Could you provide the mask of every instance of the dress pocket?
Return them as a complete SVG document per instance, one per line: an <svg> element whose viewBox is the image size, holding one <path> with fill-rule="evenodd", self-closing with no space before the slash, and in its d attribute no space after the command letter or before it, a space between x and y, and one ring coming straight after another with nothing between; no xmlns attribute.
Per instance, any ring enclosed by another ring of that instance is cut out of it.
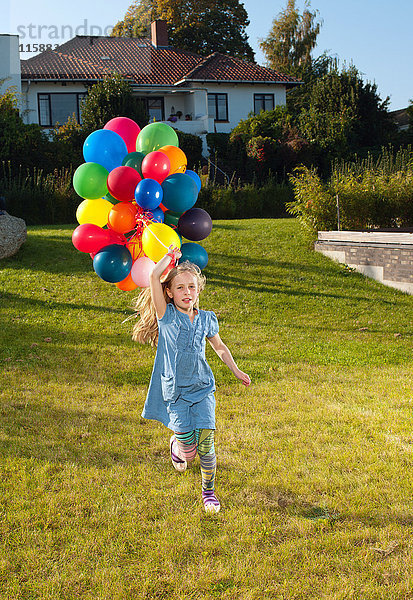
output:
<svg viewBox="0 0 413 600"><path fill-rule="evenodd" d="M162 393L164 401L170 402L176 400L176 393L175 378L172 376L161 375L161 385Z"/></svg>

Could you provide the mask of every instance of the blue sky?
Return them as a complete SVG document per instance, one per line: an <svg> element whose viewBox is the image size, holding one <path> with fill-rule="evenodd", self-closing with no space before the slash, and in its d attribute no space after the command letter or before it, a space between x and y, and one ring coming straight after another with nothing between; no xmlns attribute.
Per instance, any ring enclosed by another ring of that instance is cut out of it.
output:
<svg viewBox="0 0 413 600"><path fill-rule="evenodd" d="M406 107L413 96L413 58L412 45L413 0L397 0L393 2L381 0L311 0L311 8L318 11L323 24L314 57L326 50L347 63L353 62L367 80L376 83L381 97L391 96L390 110ZM0 33L20 33L22 46L21 58L28 58L34 54L27 51L33 48L33 44L59 44L70 39L71 34L102 34L122 18L132 0L120 0L116 3L107 3L95 0L73 0L64 3L48 0L37 2L30 0L16 0L9 2L0 14ZM251 21L248 29L249 41L255 52L257 63L264 64L265 60L259 48L259 40L266 37L271 27L272 19L286 6L286 0L245 0L244 5ZM298 0L297 4L302 11L305 0Z"/></svg>

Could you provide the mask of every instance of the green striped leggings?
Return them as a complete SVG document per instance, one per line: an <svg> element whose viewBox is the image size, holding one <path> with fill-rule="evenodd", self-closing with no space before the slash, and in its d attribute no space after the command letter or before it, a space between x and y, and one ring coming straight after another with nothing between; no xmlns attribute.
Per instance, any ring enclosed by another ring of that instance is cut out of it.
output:
<svg viewBox="0 0 413 600"><path fill-rule="evenodd" d="M202 490L214 490L216 467L216 458L214 446L214 430L208 429L196 429L187 433L175 433L179 455L184 460L191 462L195 458L197 451L200 458L202 485Z"/></svg>

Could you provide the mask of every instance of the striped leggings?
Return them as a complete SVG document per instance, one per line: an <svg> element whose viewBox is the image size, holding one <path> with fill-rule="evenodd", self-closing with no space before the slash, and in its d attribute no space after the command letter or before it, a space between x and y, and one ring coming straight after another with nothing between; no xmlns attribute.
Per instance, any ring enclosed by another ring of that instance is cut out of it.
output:
<svg viewBox="0 0 413 600"><path fill-rule="evenodd" d="M175 437L177 442L177 447L180 458L189 462L194 461L197 451L200 458L201 473L202 479L202 490L214 490L216 467L216 458L214 446L214 430L208 429L196 429L187 433L175 433Z"/></svg>

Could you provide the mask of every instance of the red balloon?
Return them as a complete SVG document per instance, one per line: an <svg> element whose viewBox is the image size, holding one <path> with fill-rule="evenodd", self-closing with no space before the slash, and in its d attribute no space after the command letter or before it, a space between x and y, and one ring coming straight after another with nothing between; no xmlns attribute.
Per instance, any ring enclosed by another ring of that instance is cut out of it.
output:
<svg viewBox="0 0 413 600"><path fill-rule="evenodd" d="M171 165L168 156L162 152L158 151L153 151L146 155L142 162L142 167L141 167L144 178L148 178L153 179L160 183L169 175Z"/></svg>
<svg viewBox="0 0 413 600"><path fill-rule="evenodd" d="M78 226L74 231L72 235L72 241L75 248L82 252L91 253L95 253L105 246L111 243L109 230L105 230L98 226L93 224L86 223Z"/></svg>
<svg viewBox="0 0 413 600"><path fill-rule="evenodd" d="M131 167L127 166L118 166L109 173L107 180L107 186L111 195L118 200L124 202L129 202L134 200L134 194L137 184L141 181L141 177L137 171Z"/></svg>
<svg viewBox="0 0 413 600"><path fill-rule="evenodd" d="M109 228L107 230L109 237L110 242L108 243L113 244L126 245L127 241L127 238L123 234L116 232Z"/></svg>
<svg viewBox="0 0 413 600"><path fill-rule="evenodd" d="M115 117L106 123L103 129L108 130L116 132L125 142L129 153L136 151L136 141L137 137L140 132L140 128L138 124L130 118L126 117Z"/></svg>

